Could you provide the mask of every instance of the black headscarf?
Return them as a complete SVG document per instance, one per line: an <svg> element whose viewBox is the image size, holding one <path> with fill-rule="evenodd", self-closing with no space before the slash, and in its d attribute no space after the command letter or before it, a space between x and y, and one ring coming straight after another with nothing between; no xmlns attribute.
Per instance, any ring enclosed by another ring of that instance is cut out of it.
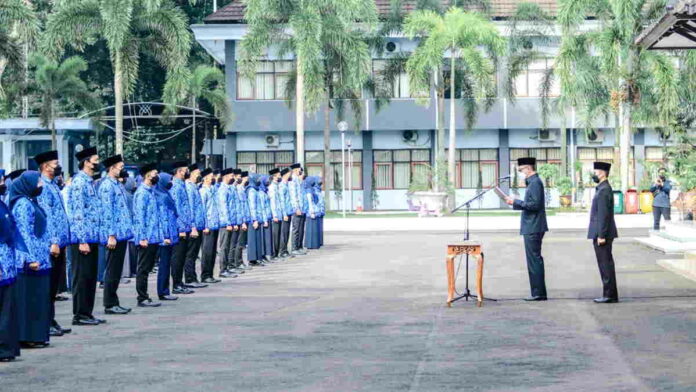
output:
<svg viewBox="0 0 696 392"><path fill-rule="evenodd" d="M36 171L25 171L20 177L13 181L10 193L10 208L11 210L20 198L27 198L31 203L35 209L34 234L38 237L43 236L46 231L47 222L45 212L39 204L35 195L40 179L40 173Z"/></svg>

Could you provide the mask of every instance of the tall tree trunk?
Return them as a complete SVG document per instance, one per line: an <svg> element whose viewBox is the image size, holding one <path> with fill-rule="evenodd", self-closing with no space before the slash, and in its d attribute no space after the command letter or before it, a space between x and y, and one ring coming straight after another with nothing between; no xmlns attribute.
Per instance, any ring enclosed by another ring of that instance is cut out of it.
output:
<svg viewBox="0 0 696 392"><path fill-rule="evenodd" d="M56 150L57 148L57 138L56 134L55 117L55 113L54 106L55 105L51 104L50 111L50 118L48 122L50 129L51 134L52 150Z"/></svg>
<svg viewBox="0 0 696 392"><path fill-rule="evenodd" d="M325 206L326 210L330 210L330 189L333 184L333 171L331 165L330 135L330 97L329 90L327 87L326 100L326 105L324 113L323 146L324 154L324 192Z"/></svg>
<svg viewBox="0 0 696 392"><path fill-rule="evenodd" d="M297 69L296 86L296 162L298 162L304 166L305 157L304 150L304 78L302 68L301 58L298 56L296 65Z"/></svg>
<svg viewBox="0 0 696 392"><path fill-rule="evenodd" d="M631 133L632 133L631 126L631 106L630 102L622 102L621 116L622 118L620 140L620 167L621 191L625 193L628 188L629 182L628 183L629 175L629 157Z"/></svg>
<svg viewBox="0 0 696 392"><path fill-rule="evenodd" d="M124 144L123 137L123 97L122 72L120 55L118 52L116 55L114 75L115 117L115 139L116 154L123 154L123 148Z"/></svg>
<svg viewBox="0 0 696 392"><path fill-rule="evenodd" d="M450 85L450 98L449 135L448 158L448 176L449 182L454 188L455 180L455 163L456 141L456 126L455 122L456 118L455 108L456 110L455 101L455 51L452 49L451 54ZM448 199L448 206L450 211L454 209L455 199L454 191L453 190Z"/></svg>
<svg viewBox="0 0 696 392"><path fill-rule="evenodd" d="M436 161L435 165L436 169L435 182L435 191L440 192L445 190L440 187L441 180L440 182L438 178L440 171L439 166L445 162L445 157L444 153L445 147L445 136L444 121L445 117L444 102L444 88L439 85L439 81L438 79L442 77L442 73L441 68L436 69L435 79L437 99L437 114L438 118L437 135L436 157Z"/></svg>
<svg viewBox="0 0 696 392"><path fill-rule="evenodd" d="M569 174L568 168L567 137L566 111L565 105L562 109L562 115L560 131L560 143L561 165L561 176L568 176Z"/></svg>
<svg viewBox="0 0 696 392"><path fill-rule="evenodd" d="M191 98L192 116L192 136L191 149L192 147L191 154L191 163L194 164L197 162L196 155L196 111L197 107L195 98Z"/></svg>

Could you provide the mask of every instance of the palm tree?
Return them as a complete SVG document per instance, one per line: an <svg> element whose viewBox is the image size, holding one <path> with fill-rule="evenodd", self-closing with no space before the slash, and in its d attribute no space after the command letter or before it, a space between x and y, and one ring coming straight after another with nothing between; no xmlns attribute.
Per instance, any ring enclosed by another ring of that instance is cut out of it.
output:
<svg viewBox="0 0 696 392"><path fill-rule="evenodd" d="M231 119L232 114L230 101L224 90L224 73L218 68L213 66L199 65L191 73L186 69L181 77L183 81L183 88L179 96L174 95L178 93L173 89L165 88L164 97L164 101L170 105L169 108L174 108L176 104L182 103L186 103L193 109L192 124L192 139L191 162L196 164L197 160L196 133L196 111L201 100L212 106L218 118L220 119L223 126L228 123Z"/></svg>
<svg viewBox="0 0 696 392"><path fill-rule="evenodd" d="M0 98L4 95L1 80L3 74L6 68L11 65L20 67L24 65L22 62L26 55L21 44L27 44L35 39L39 30L39 22L37 17L31 4L23 0L3 0L0 4Z"/></svg>
<svg viewBox="0 0 696 392"><path fill-rule="evenodd" d="M33 80L32 93L41 99L40 113L41 125L51 130L52 149L57 149L55 121L58 107L66 105L91 110L98 108L98 100L88 92L87 84L80 78L80 73L87 69L87 63L79 56L70 57L59 63L49 60L42 56L37 55L32 58L32 63L36 68Z"/></svg>
<svg viewBox="0 0 696 392"><path fill-rule="evenodd" d="M457 70L463 71L459 84L462 88L462 96L467 95L470 101L480 101L495 94L495 70L494 59L503 54L504 42L492 22L481 14L474 12L467 12L460 8L452 7L444 15L428 10L416 11L407 16L403 29L409 38L423 37L419 45L407 62L406 68L411 84L411 90L415 92L429 89L433 70L435 70L435 83L440 86L437 90L439 100L444 103L445 88L449 81L450 101L448 175L450 184L455 184L456 121L455 102L457 87ZM444 126L440 123L438 140L440 141L439 152L441 158L444 152ZM450 59L449 72L446 71L442 61L449 54ZM444 105L438 105L438 117L444 119ZM450 206L453 206L454 198L450 196ZM486 53L478 48L485 48ZM470 122L469 127L475 125Z"/></svg>
<svg viewBox="0 0 696 392"><path fill-rule="evenodd" d="M557 19L562 29L561 47L556 59L556 66L561 85L561 99L579 110L584 127L591 128L596 116L616 117L619 154L620 178L622 191L626 191L629 183L629 157L631 136L635 123L653 126L667 126L673 119L678 109L678 74L670 58L662 53L644 50L635 44L635 39L644 26L662 15L666 1L632 0L560 0ZM596 28L588 30L579 28L589 16L597 19Z"/></svg>
<svg viewBox="0 0 696 392"><path fill-rule="evenodd" d="M167 70L167 88L171 90L183 90L183 82L179 77L183 72L175 72L186 66L191 45L191 35L188 28L188 20L179 7L171 0L76 0L69 2L60 2L54 13L49 16L45 34L44 51L56 58L67 46L80 50L100 39L105 40L110 52L114 75L116 153L123 154L123 97L132 94L138 73L140 52L148 52L153 54L158 63Z"/></svg>
<svg viewBox="0 0 696 392"><path fill-rule="evenodd" d="M248 22L249 30L242 44L241 71L250 77L255 73L257 62L272 41L280 44L283 52L292 52L296 58L295 97L296 131L296 153L298 162L304 162L304 112L315 112L326 100L330 85L326 80L332 80L334 69L326 64L333 55L346 69L342 69L338 76L341 82L338 89L346 92L359 90L369 74L370 57L367 45L361 37L360 29L369 31L377 22L376 8L373 0L353 0L329 2L265 0L249 0L246 4L245 20ZM325 153L325 161L329 154Z"/></svg>

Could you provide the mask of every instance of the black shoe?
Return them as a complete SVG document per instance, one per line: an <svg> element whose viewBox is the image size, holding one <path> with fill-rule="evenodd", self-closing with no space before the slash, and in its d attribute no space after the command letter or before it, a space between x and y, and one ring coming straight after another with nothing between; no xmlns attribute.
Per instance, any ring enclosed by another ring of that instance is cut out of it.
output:
<svg viewBox="0 0 696 392"><path fill-rule="evenodd" d="M161 306L161 303L157 302L154 302L150 299L149 299L142 301L138 302L138 306L141 307L157 307Z"/></svg>
<svg viewBox="0 0 696 392"><path fill-rule="evenodd" d="M100 324L105 324L107 321L103 319L100 319L93 317L92 316L92 320L94 320L98 322Z"/></svg>
<svg viewBox="0 0 696 392"><path fill-rule="evenodd" d="M229 273L235 275L233 274L240 275L245 273L245 269L239 268L235 268L228 270Z"/></svg>
<svg viewBox="0 0 696 392"><path fill-rule="evenodd" d="M207 279L203 280L203 283L210 284L215 284L221 282L221 280L217 279L210 277L212 278L205 278Z"/></svg>
<svg viewBox="0 0 696 392"><path fill-rule="evenodd" d="M56 302L57 301L67 301L70 299L67 296L60 294L55 297Z"/></svg>
<svg viewBox="0 0 696 392"><path fill-rule="evenodd" d="M234 278L238 277L238 274L232 273L227 271L223 271L219 276L221 278Z"/></svg>
<svg viewBox="0 0 696 392"><path fill-rule="evenodd" d="M23 348L30 349L40 349L48 347L51 344L48 342L20 342L20 346Z"/></svg>
<svg viewBox="0 0 696 392"><path fill-rule="evenodd" d="M58 337L63 336L63 331L53 326L51 326L49 330L49 336L54 337Z"/></svg>
<svg viewBox="0 0 696 392"><path fill-rule="evenodd" d="M98 289L103 289L104 287L104 286L103 282L100 282L98 286L100 288Z"/></svg>
<svg viewBox="0 0 696 392"><path fill-rule="evenodd" d="M178 297L173 295L166 295L162 296L159 296L159 299L162 301L174 301L178 300Z"/></svg>
<svg viewBox="0 0 696 392"><path fill-rule="evenodd" d="M10 362L14 361L16 357L12 356L13 357L2 357L0 358L0 362Z"/></svg>
<svg viewBox="0 0 696 392"><path fill-rule="evenodd" d="M529 302L534 301L546 301L547 299L547 297L545 296L532 296L524 299L524 300Z"/></svg>
<svg viewBox="0 0 696 392"><path fill-rule="evenodd" d="M62 326L58 325L58 327L64 335L65 334L69 334L73 331L72 330L71 328L63 328Z"/></svg>
<svg viewBox="0 0 696 392"><path fill-rule="evenodd" d="M204 288L209 286L206 284L201 283L197 282L191 282L193 283L186 284L185 287L190 288Z"/></svg>
<svg viewBox="0 0 696 392"><path fill-rule="evenodd" d="M172 291L173 294L186 295L195 293L195 291L182 286L175 288Z"/></svg>
<svg viewBox="0 0 696 392"><path fill-rule="evenodd" d="M614 298L600 297L602 298L597 298L593 300L595 303L599 303L603 304L608 303L618 303L619 301L619 300Z"/></svg>
<svg viewBox="0 0 696 392"><path fill-rule="evenodd" d="M96 319L90 318L89 319L85 318L84 318L74 318L72 322L72 325L90 326L94 326L102 324Z"/></svg>
<svg viewBox="0 0 696 392"><path fill-rule="evenodd" d="M130 309L123 308L119 306L112 306L114 307L106 308L104 313L109 314L122 315L130 313Z"/></svg>

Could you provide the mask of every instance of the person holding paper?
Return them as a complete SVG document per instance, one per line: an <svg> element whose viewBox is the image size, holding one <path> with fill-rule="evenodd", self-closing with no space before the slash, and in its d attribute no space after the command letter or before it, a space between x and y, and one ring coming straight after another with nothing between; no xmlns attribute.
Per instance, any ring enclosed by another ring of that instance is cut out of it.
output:
<svg viewBox="0 0 696 392"><path fill-rule="evenodd" d="M548 229L545 211L545 199L543 182L535 171L536 159L532 157L518 159L518 171L525 177L526 189L524 200L515 199L509 196L505 198L506 203L513 206L514 210L522 210L520 234L524 237L524 241L531 292L531 296L524 300L529 301L547 301L547 295L545 281L544 262L541 252L543 238Z"/></svg>

